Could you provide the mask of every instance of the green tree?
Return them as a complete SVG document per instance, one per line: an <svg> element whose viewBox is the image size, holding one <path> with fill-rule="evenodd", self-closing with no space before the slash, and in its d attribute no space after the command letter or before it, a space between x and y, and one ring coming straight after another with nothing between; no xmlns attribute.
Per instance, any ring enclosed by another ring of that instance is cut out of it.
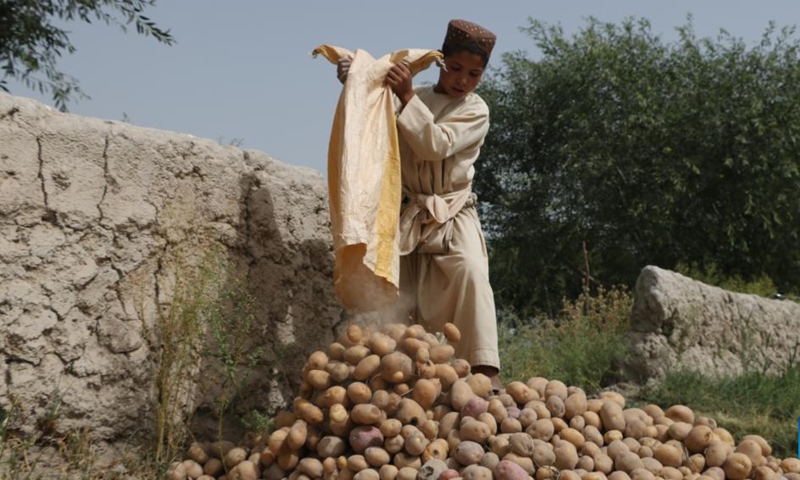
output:
<svg viewBox="0 0 800 480"><path fill-rule="evenodd" d="M543 310L553 313L564 297L574 298L582 291L584 279L590 277L604 284L633 284L641 268L650 264L672 269L679 264L712 265L725 275L738 275L747 280L766 274L783 290L796 290L800 283L800 96L800 63L794 29L768 26L759 44L749 49L743 41L723 31L714 39L696 37L690 23L678 28L680 39L667 44L652 32L647 20L626 20L619 25L589 20L586 26L570 38L558 27L532 20L525 29L542 55L536 62L523 52L505 54L500 68L491 74L480 90L492 110L492 126L477 167L476 184L491 253L492 282L501 303L525 314Z"/></svg>
<svg viewBox="0 0 800 480"><path fill-rule="evenodd" d="M28 88L51 94L56 106L63 111L70 100L86 97L75 78L57 69L57 60L65 53L73 53L75 49L64 26L65 22L78 20L90 23L94 20L117 25L125 32L132 23L139 34L150 35L160 42L170 45L175 41L168 30L162 30L142 12L148 7L155 5L155 0L0 0L0 65L4 74L0 81L0 89L8 92L8 79L12 78L25 84Z"/></svg>

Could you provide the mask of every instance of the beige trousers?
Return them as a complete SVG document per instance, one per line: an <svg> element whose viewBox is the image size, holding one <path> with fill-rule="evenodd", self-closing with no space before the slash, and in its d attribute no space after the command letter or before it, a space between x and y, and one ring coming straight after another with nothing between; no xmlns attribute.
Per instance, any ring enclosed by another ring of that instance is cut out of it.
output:
<svg viewBox="0 0 800 480"><path fill-rule="evenodd" d="M412 318L430 331L441 331L442 326L448 322L454 323L462 333L461 339L456 345L456 357L465 359L472 365L500 367L495 306L489 279L487 252L477 213L474 207L465 207L452 219L454 230L449 249L446 253L434 254L419 253L419 248L400 258L400 303Z"/></svg>

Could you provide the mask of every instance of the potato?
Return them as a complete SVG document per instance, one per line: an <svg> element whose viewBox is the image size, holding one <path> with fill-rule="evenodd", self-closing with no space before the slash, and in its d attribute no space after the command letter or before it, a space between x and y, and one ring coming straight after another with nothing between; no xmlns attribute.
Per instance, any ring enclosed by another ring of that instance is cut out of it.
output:
<svg viewBox="0 0 800 480"><path fill-rule="evenodd" d="M506 385L505 392L512 397L517 405L524 405L530 401L540 398L537 392L526 385L525 383L517 381L512 381Z"/></svg>
<svg viewBox="0 0 800 480"><path fill-rule="evenodd" d="M564 420L562 418L558 417L553 417L549 419L552 423L554 428L554 434L558 434L565 429L569 427L568 426Z"/></svg>
<svg viewBox="0 0 800 480"><path fill-rule="evenodd" d="M613 456L615 469L624 471L630 474L635 469L644 467L641 459L636 453L629 451L622 451L614 457Z"/></svg>
<svg viewBox="0 0 800 480"><path fill-rule="evenodd" d="M588 473L582 476L581 479L584 480L607 480L607 478L605 474L601 472L588 471ZM579 463L580 465L580 461L579 459Z"/></svg>
<svg viewBox="0 0 800 480"><path fill-rule="evenodd" d="M351 431L349 437L349 442L352 449L358 454L363 454L368 447L375 446L383 446L384 438L380 431L381 430L374 426L358 426Z"/></svg>
<svg viewBox="0 0 800 480"><path fill-rule="evenodd" d="M344 454L347 448L347 444L340 437L333 435L329 435L321 438L317 445L316 450L317 454L322 458L332 457L336 457Z"/></svg>
<svg viewBox="0 0 800 480"><path fill-rule="evenodd" d="M430 418L417 427L424 434L425 438L431 441L438 437L439 429L439 423L434 420Z"/></svg>
<svg viewBox="0 0 800 480"><path fill-rule="evenodd" d="M353 472L356 473L365 469L369 468L369 464L368 464L364 455L360 454L354 454L347 457L346 462L346 467Z"/></svg>
<svg viewBox="0 0 800 480"><path fill-rule="evenodd" d="M455 353L454 346L447 344L443 345L438 345L430 348L429 351L431 361L437 364L442 363L447 363Z"/></svg>
<svg viewBox="0 0 800 480"><path fill-rule="evenodd" d="M663 465L659 461L654 458L650 457L641 457L642 463L644 468L649 471L655 475L660 475Z"/></svg>
<svg viewBox="0 0 800 480"><path fill-rule="evenodd" d="M558 480L580 480L581 477L575 472L568 470L566 471L558 472ZM623 472L619 472L626 476L628 475ZM613 479L616 480L624 480L622 479ZM629 478L626 480L630 480Z"/></svg>
<svg viewBox="0 0 800 480"><path fill-rule="evenodd" d="M704 453L706 461L706 466L711 467L721 467L727 458L733 451L733 447L727 443L719 440L710 442ZM675 466L674 464L669 466Z"/></svg>
<svg viewBox="0 0 800 480"><path fill-rule="evenodd" d="M339 361L331 361L325 366L325 371L329 373L331 381L335 383L341 383L348 379L350 374L350 370L349 365L343 362Z"/></svg>
<svg viewBox="0 0 800 480"><path fill-rule="evenodd" d="M601 392L599 396L601 400L606 401L610 400L618 404L622 410L623 408L624 410L626 402L624 397L620 393L612 391L605 391Z"/></svg>
<svg viewBox="0 0 800 480"><path fill-rule="evenodd" d="M603 439L606 444L610 444L614 441L622 441L624 437L623 433L618 430L607 430L603 435Z"/></svg>
<svg viewBox="0 0 800 480"><path fill-rule="evenodd" d="M638 468L633 470L630 474L631 480L655 480L655 475L651 472L643 468Z"/></svg>
<svg viewBox="0 0 800 480"><path fill-rule="evenodd" d="M608 480L631 480L631 478L626 472L620 471L615 471L608 475Z"/></svg>
<svg viewBox="0 0 800 480"><path fill-rule="evenodd" d="M699 473L703 471L705 467L705 457L701 454L693 454L687 458L684 462L683 466L688 467L692 473Z"/></svg>
<svg viewBox="0 0 800 480"><path fill-rule="evenodd" d="M427 420L427 416L424 409L416 402L412 399L406 398L402 398L395 413L395 418L405 425L411 424L412 425L418 425Z"/></svg>
<svg viewBox="0 0 800 480"><path fill-rule="evenodd" d="M352 382L347 387L347 395L351 403L355 405L360 404L366 404L370 402L372 398L372 391L367 385L361 382Z"/></svg>
<svg viewBox="0 0 800 480"><path fill-rule="evenodd" d="M514 462L507 460L501 460L498 464L494 471L495 480L528 480L528 473L519 465Z"/></svg>
<svg viewBox="0 0 800 480"><path fill-rule="evenodd" d="M317 425L323 422L324 416L321 409L307 400L300 398L296 398L294 402L294 413L298 418L303 420L312 425Z"/></svg>
<svg viewBox="0 0 800 480"><path fill-rule="evenodd" d="M451 386L448 393L449 402L453 409L454 410L460 412L469 400L476 396L475 395L468 383L462 379L457 379Z"/></svg>
<svg viewBox="0 0 800 480"><path fill-rule="evenodd" d="M581 445L578 449L579 454L583 455L587 455L593 457L593 458L597 455L602 453L604 451L596 444L588 441Z"/></svg>
<svg viewBox="0 0 800 480"><path fill-rule="evenodd" d="M411 392L412 399L416 401L423 409L427 410L433 406L440 393L439 386L437 383L429 379L421 378L416 381Z"/></svg>
<svg viewBox="0 0 800 480"><path fill-rule="evenodd" d="M286 438L286 443L291 450L299 450L306 442L308 431L308 425L304 420L298 419L290 429Z"/></svg>
<svg viewBox="0 0 800 480"><path fill-rule="evenodd" d="M232 480L257 480L260 476L260 471L254 463L246 459L230 471L228 477Z"/></svg>
<svg viewBox="0 0 800 480"><path fill-rule="evenodd" d="M375 354L381 357L393 352L397 347L397 341L385 334L380 332L372 332L367 343L368 348Z"/></svg>
<svg viewBox="0 0 800 480"><path fill-rule="evenodd" d="M466 378L467 383L469 384L473 392L478 396L482 398L486 398L491 394L493 389L491 379L487 376L481 373L475 373Z"/></svg>
<svg viewBox="0 0 800 480"><path fill-rule="evenodd" d="M484 423L477 420L469 420L462 424L459 430L459 437L463 440L470 440L481 444L487 441L491 433L489 427Z"/></svg>
<svg viewBox="0 0 800 480"><path fill-rule="evenodd" d="M750 439L746 439L741 441L734 451L739 453L743 453L749 457L754 467L767 463L762 454L762 449L760 444L754 440Z"/></svg>
<svg viewBox="0 0 800 480"><path fill-rule="evenodd" d="M400 435L395 436L386 438L384 442L384 447L389 453L394 454L404 450L405 439Z"/></svg>
<svg viewBox="0 0 800 480"><path fill-rule="evenodd" d="M691 428L684 440L684 442L689 452L694 453L702 453L706 448L716 438L711 428L705 425L698 425ZM759 453L760 451L760 447L753 442L758 448Z"/></svg>
<svg viewBox="0 0 800 480"><path fill-rule="evenodd" d="M554 447L554 451L556 458L555 465L559 470L575 468L578 460L577 448L572 444L563 440Z"/></svg>
<svg viewBox="0 0 800 480"><path fill-rule="evenodd" d="M500 432L505 433L517 433L523 431L522 426L518 419L509 417L504 419L501 423L499 427Z"/></svg>
<svg viewBox="0 0 800 480"><path fill-rule="evenodd" d="M383 412L375 405L368 403L355 405L352 409L350 416L354 423L361 425L373 425L379 423L383 418Z"/></svg>
<svg viewBox="0 0 800 480"><path fill-rule="evenodd" d="M430 442L425 449L422 455L422 461L426 462L432 459L446 460L449 453L449 446L446 440L439 438Z"/></svg>
<svg viewBox="0 0 800 480"><path fill-rule="evenodd" d="M379 468L384 465L389 464L391 460L391 456L385 449L381 447L371 446L366 449L364 453L364 457L369 465L374 468Z"/></svg>
<svg viewBox="0 0 800 480"><path fill-rule="evenodd" d="M563 418L565 411L565 407L564 402L559 396L555 395L550 395L546 400L545 404L547 408L551 415L551 418Z"/></svg>
<svg viewBox="0 0 800 480"><path fill-rule="evenodd" d="M777 480L778 476L776 472L766 466L760 466L755 469L752 476L753 480Z"/></svg>
<svg viewBox="0 0 800 480"><path fill-rule="evenodd" d="M551 444L540 440L534 440L534 450L531 457L536 465L540 466L550 466L554 465L556 460L554 448Z"/></svg>
<svg viewBox="0 0 800 480"><path fill-rule="evenodd" d="M547 398L553 395L555 395L563 401L568 397L568 389L566 385L562 382L558 380L550 380L545 386L544 391L544 395L540 396L543 398Z"/></svg>
<svg viewBox="0 0 800 480"><path fill-rule="evenodd" d="M749 477L752 467L752 462L748 456L742 453L731 453L725 461L722 467L725 473L726 479L737 480L742 480Z"/></svg>
<svg viewBox="0 0 800 480"><path fill-rule="evenodd" d="M512 452L510 452L503 457L503 460L511 461L517 464L525 470L529 475L533 475L535 472L536 467L535 467L531 458L519 456Z"/></svg>
<svg viewBox="0 0 800 480"><path fill-rule="evenodd" d="M425 462L420 468L417 475L417 480L438 480L441 473L448 469L447 464L443 460L437 459L433 459Z"/></svg>
<svg viewBox="0 0 800 480"><path fill-rule="evenodd" d="M361 470L354 475L353 480L379 480L380 476L377 470L370 468Z"/></svg>
<svg viewBox="0 0 800 480"><path fill-rule="evenodd" d="M668 408L665 412L665 416L677 422L683 422L688 424L693 425L695 416L693 411L690 408L683 405L673 405Z"/></svg>
<svg viewBox="0 0 800 480"><path fill-rule="evenodd" d="M203 465L203 470L204 474L209 476L216 477L223 472L224 466L221 460L217 458L211 458Z"/></svg>
<svg viewBox="0 0 800 480"><path fill-rule="evenodd" d="M643 421L638 418L631 418L630 420L626 420L625 435L632 438L639 439L643 437L646 437L649 432L648 427Z"/></svg>
<svg viewBox="0 0 800 480"><path fill-rule="evenodd" d="M311 478L318 478L322 477L323 473L323 466L322 462L318 459L311 457L305 457L300 460L297 467L297 470Z"/></svg>
<svg viewBox="0 0 800 480"><path fill-rule="evenodd" d="M382 325L380 331L388 336L397 342L398 342L405 337L405 333L407 329L407 326L401 323L388 323Z"/></svg>
<svg viewBox="0 0 800 480"><path fill-rule="evenodd" d="M453 429L448 435L446 439L448 444L449 451L454 451L454 450L462 440L460 437L459 429Z"/></svg>
<svg viewBox="0 0 800 480"><path fill-rule="evenodd" d="M656 446L653 450L653 457L659 461L662 465L675 468L679 467L682 463L682 452L671 445L663 444Z"/></svg>
<svg viewBox="0 0 800 480"><path fill-rule="evenodd" d="M228 468L232 468L243 461L247 458L247 451L240 447L234 447L227 452L224 456L223 461L224 465Z"/></svg>
<svg viewBox="0 0 800 480"><path fill-rule="evenodd" d="M289 471L295 468L299 462L299 457L297 452L289 451L284 453L279 454L277 458L277 464L279 468L285 471Z"/></svg>
<svg viewBox="0 0 800 480"><path fill-rule="evenodd" d="M680 421L676 421L669 426L669 432L670 438L683 442L693 427L690 423Z"/></svg>
<svg viewBox="0 0 800 480"><path fill-rule="evenodd" d="M550 415L542 403L542 406L547 415L541 416L535 409L531 408L525 408L519 411L516 417L520 422L523 428L526 429L537 420L541 418L544 419L550 419ZM514 417L514 407L508 409L510 416Z"/></svg>
<svg viewBox="0 0 800 480"><path fill-rule="evenodd" d="M452 480L457 478L461 478L459 472L448 465L448 469L441 473L439 479L440 480ZM451 460L453 459L448 459Z"/></svg>
<svg viewBox="0 0 800 480"><path fill-rule="evenodd" d="M377 372L381 365L381 357L376 354L371 354L359 361L354 370L352 375L355 380L362 381L366 380L373 376Z"/></svg>
<svg viewBox="0 0 800 480"><path fill-rule="evenodd" d="M786 473L800 473L800 459L796 458L784 458L780 463L780 468Z"/></svg>
<svg viewBox="0 0 800 480"><path fill-rule="evenodd" d="M343 360L348 364L354 366L358 365L358 363L372 353L366 346L362 345L353 345L345 350L343 356Z"/></svg>
<svg viewBox="0 0 800 480"><path fill-rule="evenodd" d="M587 410L582 416L584 419L587 426L590 425L594 427L598 430L602 428L602 421L599 416L596 412L589 411Z"/></svg>
<svg viewBox="0 0 800 480"><path fill-rule="evenodd" d="M532 437L524 433L517 433L510 435L509 440L510 447L512 452L518 455L528 457L532 456L534 449L534 443Z"/></svg>
<svg viewBox="0 0 800 480"><path fill-rule="evenodd" d="M427 439L418 429L405 437L404 449L410 456L421 456L424 452L429 443Z"/></svg>
<svg viewBox="0 0 800 480"><path fill-rule="evenodd" d="M390 383L399 383L406 382L411 379L414 372L414 364L410 356L398 351L395 351L381 358L380 365L381 376Z"/></svg>
<svg viewBox="0 0 800 480"><path fill-rule="evenodd" d="M772 447L768 443L762 436L756 435L745 435L742 439L742 441L748 440L752 440L756 442L761 448L761 452L764 457L768 457L772 452Z"/></svg>
<svg viewBox="0 0 800 480"><path fill-rule="evenodd" d="M440 438L446 438L450 431L454 429L458 429L460 426L460 412L449 412L440 419L439 425L439 434Z"/></svg>
<svg viewBox="0 0 800 480"><path fill-rule="evenodd" d="M555 429L551 420L549 419L539 419L532 423L525 431L529 435L534 439L540 439L538 440L548 441L552 438Z"/></svg>
<svg viewBox="0 0 800 480"><path fill-rule="evenodd" d="M380 480L396 480L399 470L395 465L387 464L380 467L379 472L379 476Z"/></svg>
<svg viewBox="0 0 800 480"><path fill-rule="evenodd" d="M581 392L577 392L567 397L564 401L564 418L569 420L582 415L587 411L587 399L585 393Z"/></svg>
<svg viewBox="0 0 800 480"><path fill-rule="evenodd" d="M576 448L580 448L583 444L585 440L584 436L578 431L574 429L570 428L566 428L560 431L559 430L559 435L562 440L572 443Z"/></svg>
<svg viewBox="0 0 800 480"><path fill-rule="evenodd" d="M195 461L191 459L187 459L180 463L183 467L186 476L191 479L196 479L204 474L203 469L201 465Z"/></svg>
<svg viewBox="0 0 800 480"><path fill-rule="evenodd" d="M398 452L394 457L393 462L399 469L408 468L413 468L416 472L422 465L421 458L417 456L411 456L403 452Z"/></svg>
<svg viewBox="0 0 800 480"><path fill-rule="evenodd" d="M459 443L453 451L452 453L453 457L461 464L466 466L469 465L478 464L484 454L484 450L481 444L474 441L466 440Z"/></svg>
<svg viewBox="0 0 800 480"><path fill-rule="evenodd" d="M468 400L460 411L463 417L478 417L483 414L487 412L488 402L482 398L478 396L474 396ZM495 417L492 417L493 422Z"/></svg>
<svg viewBox="0 0 800 480"><path fill-rule="evenodd" d="M225 440L222 440L211 443L209 446L209 452L210 456L221 459L235 446L232 442ZM283 431L283 437L285 440L285 435L288 434L288 428L284 429L278 430L272 433L276 433L279 431Z"/></svg>
<svg viewBox="0 0 800 480"><path fill-rule="evenodd" d="M618 403L612 400L606 400L602 405L600 409L599 415L606 430L615 430L624 431L625 427L625 419L622 412L622 409Z"/></svg>
<svg viewBox="0 0 800 480"><path fill-rule="evenodd" d="M613 471L614 467L614 462L607 454L599 453L592 457L595 463L595 470L603 473L607 475Z"/></svg>
<svg viewBox="0 0 800 480"><path fill-rule="evenodd" d="M399 344L398 350L403 352L411 358L416 358L418 350L423 349L430 349L430 345L428 343L416 338L410 337L402 339Z"/></svg>

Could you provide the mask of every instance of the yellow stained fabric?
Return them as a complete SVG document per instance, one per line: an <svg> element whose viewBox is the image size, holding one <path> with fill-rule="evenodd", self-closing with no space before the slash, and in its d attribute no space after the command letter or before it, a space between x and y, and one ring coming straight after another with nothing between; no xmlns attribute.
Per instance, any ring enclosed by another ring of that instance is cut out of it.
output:
<svg viewBox="0 0 800 480"><path fill-rule="evenodd" d="M405 60L414 74L427 68L442 55L438 51L419 49L399 50L376 59L364 50L351 51L330 45L323 45L314 50L314 55L321 54L335 65L343 57L351 58L352 62L335 112L328 152L328 179L331 223L336 264L334 274L335 289L344 307L355 312L373 311L389 307L397 301L399 284L399 259L400 251L398 231L402 191L401 180L401 167L393 92L383 82L391 66Z"/></svg>

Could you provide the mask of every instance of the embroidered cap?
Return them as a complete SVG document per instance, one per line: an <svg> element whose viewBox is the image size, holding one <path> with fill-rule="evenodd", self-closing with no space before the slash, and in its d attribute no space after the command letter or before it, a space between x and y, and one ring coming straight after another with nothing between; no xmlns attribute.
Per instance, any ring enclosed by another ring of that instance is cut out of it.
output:
<svg viewBox="0 0 800 480"><path fill-rule="evenodd" d="M496 42L496 35L479 25L465 20L450 20L444 42L445 46L453 47L467 44L474 43L489 56Z"/></svg>

